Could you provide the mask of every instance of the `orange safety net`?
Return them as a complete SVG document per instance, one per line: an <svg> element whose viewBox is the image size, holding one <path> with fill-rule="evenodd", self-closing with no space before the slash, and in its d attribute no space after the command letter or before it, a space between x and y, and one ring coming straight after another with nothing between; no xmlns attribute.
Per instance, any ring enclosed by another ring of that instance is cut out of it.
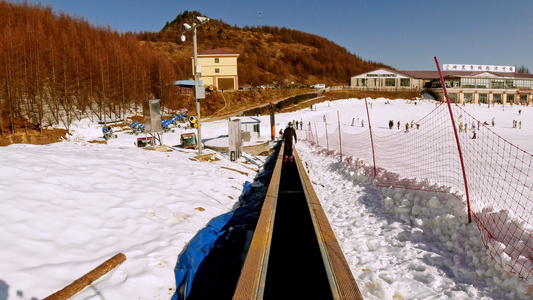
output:
<svg viewBox="0 0 533 300"><path fill-rule="evenodd" d="M378 136L368 130L357 133L349 133L336 123L329 124L326 120L308 125L306 129L306 140L328 154L341 157L343 161L361 168L366 176L373 176L375 171L374 181L377 185L427 191L451 193L466 205L468 200L471 214L476 220L484 243L490 255L504 268L518 274L533 286L533 221L531 217L533 208L533 156L507 141L492 131L490 125L484 124L469 114L458 105L452 103L451 107L455 122L457 135L462 151L458 151L456 138L447 104L441 104L411 127L387 136ZM463 157L465 178L461 166L460 153Z"/></svg>

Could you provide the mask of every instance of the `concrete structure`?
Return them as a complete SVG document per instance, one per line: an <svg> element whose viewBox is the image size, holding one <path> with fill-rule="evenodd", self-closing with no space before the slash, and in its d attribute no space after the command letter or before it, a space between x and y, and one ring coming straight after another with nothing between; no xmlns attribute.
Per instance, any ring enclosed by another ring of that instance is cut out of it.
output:
<svg viewBox="0 0 533 300"><path fill-rule="evenodd" d="M257 118L253 117L232 117L228 119L230 122L236 120L240 120L241 127L242 133L242 137L244 141L250 141L251 138L260 138L261 135L260 130L260 125L261 121Z"/></svg>
<svg viewBox="0 0 533 300"><path fill-rule="evenodd" d="M484 67L480 69L468 66L467 70L446 70L442 71L448 93L451 99L461 103L498 103L505 104L510 103L528 105L533 103L533 74L526 74L509 72L509 66L506 72L487 71ZM350 77L350 85L352 89L394 91L416 91L433 93L440 100L444 99L442 87L438 71L404 71L390 70L384 68Z"/></svg>
<svg viewBox="0 0 533 300"><path fill-rule="evenodd" d="M219 90L238 90L238 75L237 60L240 55L223 50L215 49L202 52L197 54L198 61L198 65L201 69L201 75L200 79L203 81L203 85L207 87L211 86Z"/></svg>

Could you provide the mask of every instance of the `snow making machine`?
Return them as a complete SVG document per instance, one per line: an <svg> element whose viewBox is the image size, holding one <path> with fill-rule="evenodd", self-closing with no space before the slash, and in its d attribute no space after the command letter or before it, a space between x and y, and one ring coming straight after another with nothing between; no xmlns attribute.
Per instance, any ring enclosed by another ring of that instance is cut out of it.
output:
<svg viewBox="0 0 533 300"><path fill-rule="evenodd" d="M129 133L133 135L138 135L138 134L143 132L144 130L144 124L140 124L138 121L134 121L133 123L129 125L129 126L131 130Z"/></svg>
<svg viewBox="0 0 533 300"><path fill-rule="evenodd" d="M113 130L110 126L106 126L104 125L102 129L103 137L106 141L113 138L117 138L117 135L113 133L115 132Z"/></svg>

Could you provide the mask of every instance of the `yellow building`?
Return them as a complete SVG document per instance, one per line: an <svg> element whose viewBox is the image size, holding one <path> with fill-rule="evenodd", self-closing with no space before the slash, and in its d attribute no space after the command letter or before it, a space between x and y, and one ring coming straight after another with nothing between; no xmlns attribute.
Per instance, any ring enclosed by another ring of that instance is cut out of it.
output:
<svg viewBox="0 0 533 300"><path fill-rule="evenodd" d="M200 80L202 80L205 87L212 86L219 90L238 90L238 74L237 61L239 54L232 53L221 49L214 49L212 50L208 50L197 54L198 64L201 68L201 75ZM194 58L192 62L193 70L194 68Z"/></svg>

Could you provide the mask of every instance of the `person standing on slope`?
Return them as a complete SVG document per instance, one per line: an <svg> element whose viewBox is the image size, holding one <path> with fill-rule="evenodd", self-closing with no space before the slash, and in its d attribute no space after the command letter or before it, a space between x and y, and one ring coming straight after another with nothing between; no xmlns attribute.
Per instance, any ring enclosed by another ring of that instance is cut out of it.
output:
<svg viewBox="0 0 533 300"><path fill-rule="evenodd" d="M293 162L293 155L292 151L293 145L293 137L294 139L294 143L298 142L297 141L297 137L296 132L293 127L293 123L289 121L288 125L283 134L283 138L285 143L284 146L284 159L286 162L289 158L291 162L292 160Z"/></svg>

